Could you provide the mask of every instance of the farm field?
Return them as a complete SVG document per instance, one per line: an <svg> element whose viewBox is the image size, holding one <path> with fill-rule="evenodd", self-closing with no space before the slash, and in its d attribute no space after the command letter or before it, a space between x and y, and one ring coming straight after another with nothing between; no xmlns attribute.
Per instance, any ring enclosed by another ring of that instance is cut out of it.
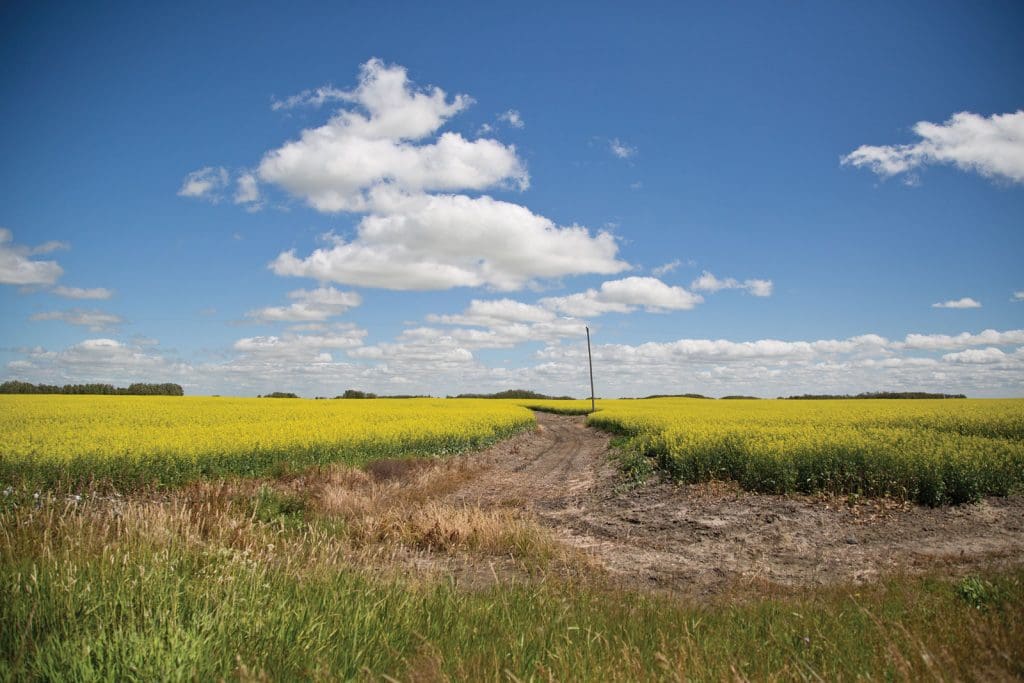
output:
<svg viewBox="0 0 1024 683"><path fill-rule="evenodd" d="M923 432L954 458L968 445L999 442L1018 466L1021 401L841 402L713 401L674 399L600 401L590 417L530 413L537 402L481 400L338 400L3 396L0 523L0 680L60 678L510 680L834 679L1023 676L1024 664L1016 654L1024 637L1024 508L1017 483L979 492L977 504L921 506L906 492L822 487L786 496L715 469L686 483L671 459L685 460L686 429L767 441L784 455L787 439L803 447L885 430ZM928 443L920 437L885 441L890 458L928 455L893 445ZM572 415L585 402L537 405Z"/></svg>
<svg viewBox="0 0 1024 683"><path fill-rule="evenodd" d="M734 480L745 489L764 493L817 492L894 497L928 505L956 504L975 501L986 495L1002 496L1024 489L1024 400L718 400L665 398L648 400L602 401L587 424L629 436L624 448L635 456L631 464L639 474L653 468L682 483Z"/></svg>
<svg viewBox="0 0 1024 683"><path fill-rule="evenodd" d="M81 485L91 481L129 488L148 484L169 485L205 477L267 474L273 469L294 470L336 462L359 465L374 459L449 454L482 447L534 424L531 412L516 405L480 400L394 399L382 400L326 400L175 397L49 396L0 396L0 481L28 486Z"/></svg>

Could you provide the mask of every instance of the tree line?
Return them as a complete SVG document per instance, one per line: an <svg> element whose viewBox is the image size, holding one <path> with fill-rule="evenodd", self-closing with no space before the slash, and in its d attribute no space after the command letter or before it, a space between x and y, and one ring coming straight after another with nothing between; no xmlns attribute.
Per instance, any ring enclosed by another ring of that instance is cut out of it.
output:
<svg viewBox="0 0 1024 683"><path fill-rule="evenodd" d="M454 398L495 399L520 399L543 400L575 400L571 396L550 396L529 390L515 389L498 392L486 394L478 393L470 393L458 394Z"/></svg>
<svg viewBox="0 0 1024 683"><path fill-rule="evenodd" d="M7 381L0 384L0 394L53 394L76 395L141 395L184 396L184 391L180 385L172 383L134 383L126 387L116 387L110 384L102 383L74 384L59 385L36 384L20 381Z"/></svg>
<svg viewBox="0 0 1024 683"><path fill-rule="evenodd" d="M785 400L828 400L851 399L962 399L967 398L965 394L954 394L919 392L865 392L854 395L807 394L785 397Z"/></svg>

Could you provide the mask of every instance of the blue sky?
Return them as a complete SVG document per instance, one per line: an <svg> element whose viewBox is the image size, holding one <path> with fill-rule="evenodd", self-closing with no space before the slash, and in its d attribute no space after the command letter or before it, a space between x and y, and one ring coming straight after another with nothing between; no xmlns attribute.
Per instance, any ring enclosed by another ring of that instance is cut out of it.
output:
<svg viewBox="0 0 1024 683"><path fill-rule="evenodd" d="M1 375L32 381L178 381L191 393L255 394L276 389L331 396L351 387L387 393L448 393L516 387L586 395L584 324L593 330L598 393L609 396L700 391L713 395L916 389L993 396L1024 396L1024 42L1024 10L1019 3L747 3L446 5L295 3L217 3L4 4L0 11L0 120L0 235Z"/></svg>

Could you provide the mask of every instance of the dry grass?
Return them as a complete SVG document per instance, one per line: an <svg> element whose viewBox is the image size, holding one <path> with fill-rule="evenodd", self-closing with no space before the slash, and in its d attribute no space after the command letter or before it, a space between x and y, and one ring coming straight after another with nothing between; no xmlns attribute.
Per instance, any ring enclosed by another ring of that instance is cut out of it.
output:
<svg viewBox="0 0 1024 683"><path fill-rule="evenodd" d="M981 579L962 590L944 581L906 579L862 589L838 588L790 596L691 604L667 596L609 591L589 574L579 581L564 579L567 572L588 570L532 521L510 509L491 511L447 503L449 493L474 472L467 463L387 464L367 471L336 466L271 480L198 483L172 493L76 499L52 496L0 509L0 622L12 626L0 634L0 678L174 678L259 680L384 678L383 673L404 680L658 680L923 678L998 679L1024 675L1018 654L1023 631L1020 573ZM473 582L439 580L457 561L477 567ZM526 573L534 573L530 581L507 580Z"/></svg>
<svg viewBox="0 0 1024 683"><path fill-rule="evenodd" d="M490 510L446 501L445 497L474 473L465 461L393 460L362 469L336 465L270 479L241 479L193 483L177 491L138 493L128 498L104 493L80 497L47 494L35 502L19 505L6 514L16 531L5 524L3 541L11 553L38 556L41 562L75 554L112 556L141 542L167 550L218 554L234 561L275 566L297 576L330 566L371 569L375 572L434 575L466 572L471 584L490 583L499 578L492 567L497 566L502 579L512 574L535 575L550 572L571 575L597 571L584 556L561 545L533 519L511 509Z"/></svg>

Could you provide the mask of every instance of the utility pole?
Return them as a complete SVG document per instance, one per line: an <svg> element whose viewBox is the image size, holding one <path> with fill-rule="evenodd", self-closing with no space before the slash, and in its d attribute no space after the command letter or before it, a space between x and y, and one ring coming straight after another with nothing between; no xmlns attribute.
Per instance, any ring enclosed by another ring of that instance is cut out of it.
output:
<svg viewBox="0 0 1024 683"><path fill-rule="evenodd" d="M591 391L592 412L595 412L595 397L593 377L592 357L589 329L587 325L586 329L588 350L588 359L590 379Z"/></svg>

